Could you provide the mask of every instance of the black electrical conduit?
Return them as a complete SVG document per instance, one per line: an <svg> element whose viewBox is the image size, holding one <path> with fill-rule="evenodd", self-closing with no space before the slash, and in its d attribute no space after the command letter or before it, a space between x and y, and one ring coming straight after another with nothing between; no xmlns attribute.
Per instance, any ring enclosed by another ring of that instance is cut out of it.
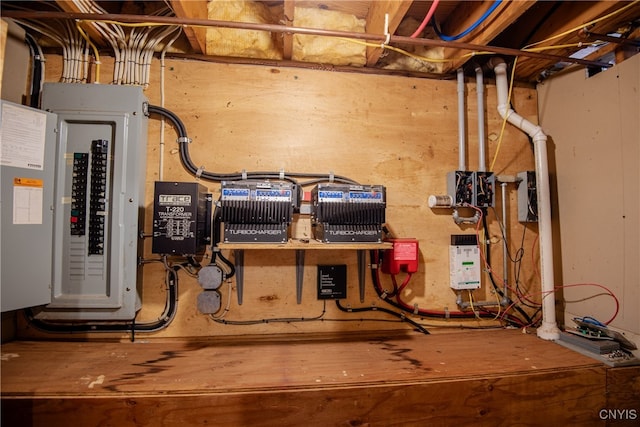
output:
<svg viewBox="0 0 640 427"><path fill-rule="evenodd" d="M27 44L32 55L32 61L31 84L29 98L29 103L32 108L40 108L40 98L41 90L44 74L44 59L42 55L42 51L40 47L33 37L29 33L25 33L25 43Z"/></svg>
<svg viewBox="0 0 640 427"><path fill-rule="evenodd" d="M174 318L177 311L178 291L178 276L177 271L179 267L174 267L167 270L166 285L167 283L167 298L164 311L158 319L150 322L136 323L135 318L129 322L113 322L107 321L98 323L94 322L83 322L79 323L65 322L51 322L36 318L32 309L28 308L24 309L24 313L30 325L45 332L52 333L78 333L101 332L108 333L127 332L131 332L131 340L134 341L136 332L156 332L168 326Z"/></svg>
<svg viewBox="0 0 640 427"><path fill-rule="evenodd" d="M179 148L180 158L184 168L193 175L202 179L217 182L225 180L260 179L264 179L285 180L297 185L308 185L319 182L326 182L332 180L336 182L351 184L358 184L357 182L345 177L337 175L332 177L328 174L315 174L288 172L289 173L273 172L259 172L231 173L225 174L209 172L196 166L191 159L189 151L189 139L184 125L180 118L174 113L164 107L149 105L148 110L150 114L157 114L169 119L174 126L179 136ZM295 178L313 178L313 180L308 182L300 183Z"/></svg>

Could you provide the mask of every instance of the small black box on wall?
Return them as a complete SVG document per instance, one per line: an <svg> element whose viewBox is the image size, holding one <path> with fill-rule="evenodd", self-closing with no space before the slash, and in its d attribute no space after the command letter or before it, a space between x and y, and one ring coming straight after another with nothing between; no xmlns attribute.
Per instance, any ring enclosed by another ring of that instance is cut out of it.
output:
<svg viewBox="0 0 640 427"><path fill-rule="evenodd" d="M344 299L347 295L347 265L318 265L317 282L317 299Z"/></svg>

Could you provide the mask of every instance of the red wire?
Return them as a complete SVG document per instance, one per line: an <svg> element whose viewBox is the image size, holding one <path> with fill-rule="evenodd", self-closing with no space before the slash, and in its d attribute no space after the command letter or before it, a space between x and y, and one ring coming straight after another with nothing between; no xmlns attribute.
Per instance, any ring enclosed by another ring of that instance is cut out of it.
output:
<svg viewBox="0 0 640 427"><path fill-rule="evenodd" d="M606 291L608 295L614 299L615 305L615 311L612 317L607 321L602 323L609 325L618 315L620 306L619 301L615 294L611 290L605 286L599 284L591 283L584 283L582 284L572 284L555 286L553 291L549 291L545 292L543 298L558 289L574 287L585 286L593 286L598 287ZM538 294L543 294L541 291L534 293L530 293L526 296L532 296ZM508 311L511 307L514 303L507 308Z"/></svg>
<svg viewBox="0 0 640 427"><path fill-rule="evenodd" d="M602 285L594 283L586 283L582 284L573 284L558 286L554 287L554 289L566 288L582 286L594 286L603 289L614 299L615 303L615 311L613 316L607 321L602 323L606 324L604 325L609 325L617 316L619 312L619 308L620 306L618 298L615 295L610 289Z"/></svg>
<svg viewBox="0 0 640 427"><path fill-rule="evenodd" d="M423 21L419 27L410 37L412 38L416 38L424 29L431 19L438 5L439 1L440 0L434 0L432 4Z"/></svg>
<svg viewBox="0 0 640 427"><path fill-rule="evenodd" d="M619 300L609 288L599 284L587 283L589 284L575 284L556 286L554 289L582 286L595 286L603 289L615 300L615 312L611 319L603 323L608 326L617 316L619 312ZM483 215L482 210L473 206L469 206L479 212L480 216L476 226L476 236L478 240L479 248L480 244L479 230ZM487 270L488 271L493 273L501 284L504 286L504 281L493 272L490 265L487 262L482 250L480 250L480 254ZM527 297L529 297L538 293L520 294L517 290L514 290L511 286L507 285L520 299L525 299L528 301L534 303ZM515 305L515 301L505 309L504 314L505 314ZM538 239L536 238L534 241L532 249L532 254L534 253L533 249L536 245ZM538 273L537 268L536 269L536 273ZM532 262L533 260L533 254L532 256ZM535 267L535 261L534 263L534 269ZM540 291L539 294L543 294ZM544 298L547 295L543 295Z"/></svg>

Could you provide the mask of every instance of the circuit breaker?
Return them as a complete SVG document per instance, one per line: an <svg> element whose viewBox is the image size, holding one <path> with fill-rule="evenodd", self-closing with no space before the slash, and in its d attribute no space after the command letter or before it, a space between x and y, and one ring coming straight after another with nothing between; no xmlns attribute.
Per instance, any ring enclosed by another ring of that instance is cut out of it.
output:
<svg viewBox="0 0 640 427"><path fill-rule="evenodd" d="M36 315L42 320L131 320L139 308L138 275L139 235L143 228L141 214L144 209L144 194L147 136L148 104L141 87L127 86L54 83L44 85L42 107L57 114L57 151L55 155L54 222L53 232L54 248L52 260L53 280L50 305Z"/></svg>
<svg viewBox="0 0 640 427"><path fill-rule="evenodd" d="M211 242L212 195L208 193L206 187L198 183L184 182L156 182L154 189L154 207L152 252L162 254L189 255L194 256L204 254L205 246Z"/></svg>
<svg viewBox="0 0 640 427"><path fill-rule="evenodd" d="M452 235L450 249L450 287L456 290L470 290L479 288L481 284L481 275L480 252L476 235Z"/></svg>

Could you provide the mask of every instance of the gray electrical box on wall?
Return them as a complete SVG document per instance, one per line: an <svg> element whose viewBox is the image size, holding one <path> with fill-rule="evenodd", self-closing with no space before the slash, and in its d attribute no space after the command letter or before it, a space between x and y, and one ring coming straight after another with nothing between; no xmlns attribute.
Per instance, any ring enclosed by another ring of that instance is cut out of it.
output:
<svg viewBox="0 0 640 427"><path fill-rule="evenodd" d="M148 104L141 87L87 84L57 84L45 84L42 101L42 108L57 114L57 142L54 202L53 286L51 292L51 303L36 316L44 320L132 320L140 305L138 289L138 244L144 200L145 166L147 139Z"/></svg>
<svg viewBox="0 0 640 427"><path fill-rule="evenodd" d="M1 312L45 304L51 301L51 261L53 248L53 206L56 136L55 132L56 115L36 109L0 100L0 270Z"/></svg>

